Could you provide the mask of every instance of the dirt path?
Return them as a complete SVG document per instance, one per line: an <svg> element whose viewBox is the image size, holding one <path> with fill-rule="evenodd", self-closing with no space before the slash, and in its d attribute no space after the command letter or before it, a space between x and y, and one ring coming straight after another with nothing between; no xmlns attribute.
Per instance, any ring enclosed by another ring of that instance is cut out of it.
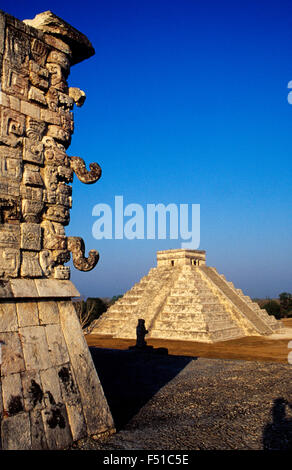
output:
<svg viewBox="0 0 292 470"><path fill-rule="evenodd" d="M278 362L287 364L289 350L288 345L289 341L292 340L292 329L291 335L281 339L272 339L256 336L222 342L211 344L196 342L152 339L147 340L147 344L154 346L154 348L166 348L169 355L178 355L211 358L238 359L252 361L257 360L261 361ZM134 340L120 339L116 339L94 335L87 335L86 338L88 345L100 348L107 348L125 350L136 343Z"/></svg>
<svg viewBox="0 0 292 470"><path fill-rule="evenodd" d="M292 449L292 366L276 363L183 357L92 348L92 354L117 427L118 432L103 443L88 439L79 443L79 449L103 449L107 450L120 449L176 450L197 449Z"/></svg>
<svg viewBox="0 0 292 470"><path fill-rule="evenodd" d="M127 349L134 344L134 340L120 340L98 336L87 336L93 358L117 427L117 433L102 443L89 439L79 442L78 449L167 450L236 449L292 449L292 365L288 365L289 335L280 339L253 337L212 344L189 342L154 340L149 340L148 344L154 346L154 352L138 353ZM285 320L285 326L292 328L292 320ZM157 348L164 348L161 355L157 352Z"/></svg>

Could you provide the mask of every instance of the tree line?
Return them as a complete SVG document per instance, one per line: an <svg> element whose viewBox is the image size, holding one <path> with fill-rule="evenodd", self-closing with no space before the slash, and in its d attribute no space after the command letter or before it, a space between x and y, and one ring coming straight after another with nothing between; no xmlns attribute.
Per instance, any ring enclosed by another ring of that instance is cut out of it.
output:
<svg viewBox="0 0 292 470"><path fill-rule="evenodd" d="M279 296L277 300L273 299L267 299L265 303L263 301L259 302L260 306L268 312L268 314L275 316L276 319L287 318L292 318L292 293L282 292Z"/></svg>
<svg viewBox="0 0 292 470"><path fill-rule="evenodd" d="M90 297L85 300L83 299L74 301L74 306L82 328L85 333L89 333L93 329L95 320L96 320L117 300L122 297L122 295L118 295L111 298L98 298Z"/></svg>

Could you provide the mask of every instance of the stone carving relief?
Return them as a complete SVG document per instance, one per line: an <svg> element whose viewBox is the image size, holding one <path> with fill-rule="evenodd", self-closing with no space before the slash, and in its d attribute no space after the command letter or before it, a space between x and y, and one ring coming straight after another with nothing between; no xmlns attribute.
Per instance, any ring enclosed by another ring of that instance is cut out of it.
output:
<svg viewBox="0 0 292 470"><path fill-rule="evenodd" d="M68 249L71 251L73 259L73 263L76 268L82 271L90 271L97 263L99 259L99 253L95 250L89 250L89 254L87 259L84 255L85 251L85 247L83 239L79 237L68 237Z"/></svg>
<svg viewBox="0 0 292 470"><path fill-rule="evenodd" d="M87 171L85 163L83 159L79 157L71 157L70 162L71 167L80 181L87 184L91 184L96 182L101 176L101 170L100 166L96 163L92 163L89 165L90 171Z"/></svg>
<svg viewBox="0 0 292 470"><path fill-rule="evenodd" d="M74 173L82 183L91 184L101 178L101 167L96 163L91 163L88 171L83 159L79 157L70 157L67 152L74 129L73 106L82 106L86 97L83 91L75 87L68 87L67 79L69 75L72 61L72 53L69 45L41 33L36 35L25 27L20 29L8 22L5 33L5 46L2 65L0 112L0 277L50 277L58 279L70 279L70 269L63 264L68 262L72 253L74 266L79 270L88 271L94 268L99 258L98 251L91 250L86 259L83 239L76 237L66 237L64 227L69 224L72 204L72 183Z"/></svg>

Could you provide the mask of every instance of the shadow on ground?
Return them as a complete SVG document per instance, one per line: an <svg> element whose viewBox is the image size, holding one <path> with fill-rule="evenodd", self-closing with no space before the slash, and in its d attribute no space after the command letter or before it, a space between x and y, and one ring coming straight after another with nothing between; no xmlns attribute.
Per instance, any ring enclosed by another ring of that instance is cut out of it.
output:
<svg viewBox="0 0 292 470"><path fill-rule="evenodd" d="M169 356L166 349L163 354L158 354L154 352L142 352L95 348L90 348L91 354L115 422L116 429L119 430L127 424L130 420L158 391L161 388L174 378L188 363L197 358L191 357L173 356Z"/></svg>
<svg viewBox="0 0 292 470"><path fill-rule="evenodd" d="M286 400L282 398L277 398L274 402L272 410L272 422L267 425L264 429L263 436L263 450L292 450L292 418L287 417L286 412L292 409L292 403L290 403Z"/></svg>

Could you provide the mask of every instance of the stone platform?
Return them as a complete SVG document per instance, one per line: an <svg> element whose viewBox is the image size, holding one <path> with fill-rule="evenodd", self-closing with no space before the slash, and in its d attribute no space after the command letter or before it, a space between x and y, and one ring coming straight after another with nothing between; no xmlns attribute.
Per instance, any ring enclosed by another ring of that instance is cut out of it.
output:
<svg viewBox="0 0 292 470"><path fill-rule="evenodd" d="M1 369L0 392L1 442L3 449L59 449L68 447L75 441L89 435L98 435L114 432L114 423L74 308L71 300L67 298L68 292L64 291L63 296L53 300L41 297L33 299L29 297L0 301L0 319Z"/></svg>
<svg viewBox="0 0 292 470"><path fill-rule="evenodd" d="M1 431L0 446L4 449L64 449L82 437L114 432L114 424L86 343L71 298L80 295L70 281L70 267L65 265L72 258L74 266L81 271L89 271L95 267L99 258L98 250L91 250L85 257L85 244L81 237L66 236L65 228L69 223L72 204L72 184L74 174L84 184L92 184L99 180L102 171L97 162L89 164L89 171L83 158L66 154L74 129L73 106L81 107L86 97L84 91L76 87L70 87L67 81L71 66L93 56L94 49L88 38L65 21L49 11L38 14L34 19L21 21L0 11L0 354L0 423Z"/></svg>

